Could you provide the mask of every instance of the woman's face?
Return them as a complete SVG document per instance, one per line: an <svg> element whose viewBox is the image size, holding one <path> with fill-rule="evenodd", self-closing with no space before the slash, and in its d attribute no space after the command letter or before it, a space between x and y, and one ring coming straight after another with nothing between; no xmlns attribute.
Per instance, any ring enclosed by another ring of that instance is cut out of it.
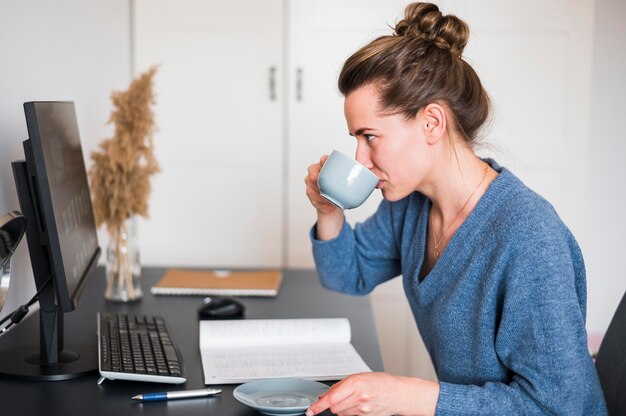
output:
<svg viewBox="0 0 626 416"><path fill-rule="evenodd" d="M375 85L366 85L348 94L345 99L344 110L350 135L354 136L357 140L356 159L372 171L380 180L378 186L381 190L385 199L395 201L403 198L417 189L430 169L429 147L426 143L422 126L425 122L420 111L414 119L408 120L401 114L382 114L379 107L379 94Z"/></svg>

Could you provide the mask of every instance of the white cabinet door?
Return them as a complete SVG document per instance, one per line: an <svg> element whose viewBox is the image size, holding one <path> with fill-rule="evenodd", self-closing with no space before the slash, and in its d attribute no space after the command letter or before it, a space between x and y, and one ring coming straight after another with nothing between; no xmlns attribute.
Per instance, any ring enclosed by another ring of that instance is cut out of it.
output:
<svg viewBox="0 0 626 416"><path fill-rule="evenodd" d="M338 76L346 59L361 46L381 35L390 33L391 29L387 25L395 26L396 19L402 15L407 1L371 0L321 0L317 1L289 0L288 5L288 71L287 75L288 115L288 222L287 229L288 265L292 267L313 267L308 231L315 221L315 213L305 194L304 180L309 165L316 162L322 154L329 154L334 148L353 156L356 149L356 141L348 132L343 110L343 97L337 89ZM346 216L351 223L365 219L374 212L381 199L380 191L375 191L364 205L352 211L347 211Z"/></svg>
<svg viewBox="0 0 626 416"><path fill-rule="evenodd" d="M162 172L155 177L150 204L150 220L142 222L140 230L142 260L145 264L199 266L274 267L282 265L283 161L281 67L283 56L283 6L280 0L242 0L235 2L222 0L136 0L134 27L135 73L140 73L156 63L160 65L156 79L156 117L158 128L154 141Z"/></svg>

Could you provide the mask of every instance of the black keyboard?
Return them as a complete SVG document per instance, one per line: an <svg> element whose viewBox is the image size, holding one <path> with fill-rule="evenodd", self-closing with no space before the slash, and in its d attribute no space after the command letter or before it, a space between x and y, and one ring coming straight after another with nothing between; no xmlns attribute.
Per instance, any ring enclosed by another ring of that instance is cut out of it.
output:
<svg viewBox="0 0 626 416"><path fill-rule="evenodd" d="M164 319L156 316L130 314L98 313L99 363L100 383L105 379L115 379L179 384L186 382L182 358L176 346L169 335Z"/></svg>

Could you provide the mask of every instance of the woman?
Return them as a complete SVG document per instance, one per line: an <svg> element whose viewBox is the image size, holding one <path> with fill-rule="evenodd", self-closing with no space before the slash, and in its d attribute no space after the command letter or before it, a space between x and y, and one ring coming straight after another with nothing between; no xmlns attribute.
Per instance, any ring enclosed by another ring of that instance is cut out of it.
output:
<svg viewBox="0 0 626 416"><path fill-rule="evenodd" d="M368 294L377 285L402 274L405 293L438 375L439 383L382 373L355 374L336 384L306 411L309 416L328 410L340 415L443 414L606 414L606 410L597 375L587 349L585 327L586 290L583 259L578 245L551 205L493 160L478 158L471 147L489 114L489 100L475 71L460 57L470 35L466 24L454 16L443 16L434 4L415 3L408 6L393 35L380 37L353 54L345 63L338 85L345 98L345 114L350 134L357 139L356 158L378 176L384 199L374 215L353 229L345 222L343 212L320 196L316 181L326 156L310 167L305 180L309 199L317 211L317 222L311 232L315 262L324 287L351 294Z"/></svg>

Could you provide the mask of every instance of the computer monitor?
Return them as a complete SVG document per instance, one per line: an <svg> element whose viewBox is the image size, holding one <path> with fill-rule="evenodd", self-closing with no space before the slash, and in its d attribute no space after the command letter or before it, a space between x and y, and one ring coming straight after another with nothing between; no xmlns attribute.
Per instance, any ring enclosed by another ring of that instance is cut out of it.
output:
<svg viewBox="0 0 626 416"><path fill-rule="evenodd" d="M28 353L21 348L15 351L16 357L0 356L0 374L20 379L57 380L79 377L97 370L97 352L95 336L93 345L64 347L63 314L74 310L88 279L96 265L101 252L98 245L96 228L74 106L73 102L26 102L24 106L29 137L23 144L25 160L12 162L13 171L21 210L27 219L26 236L37 290L41 292L39 296L40 314L40 347L38 352Z"/></svg>

